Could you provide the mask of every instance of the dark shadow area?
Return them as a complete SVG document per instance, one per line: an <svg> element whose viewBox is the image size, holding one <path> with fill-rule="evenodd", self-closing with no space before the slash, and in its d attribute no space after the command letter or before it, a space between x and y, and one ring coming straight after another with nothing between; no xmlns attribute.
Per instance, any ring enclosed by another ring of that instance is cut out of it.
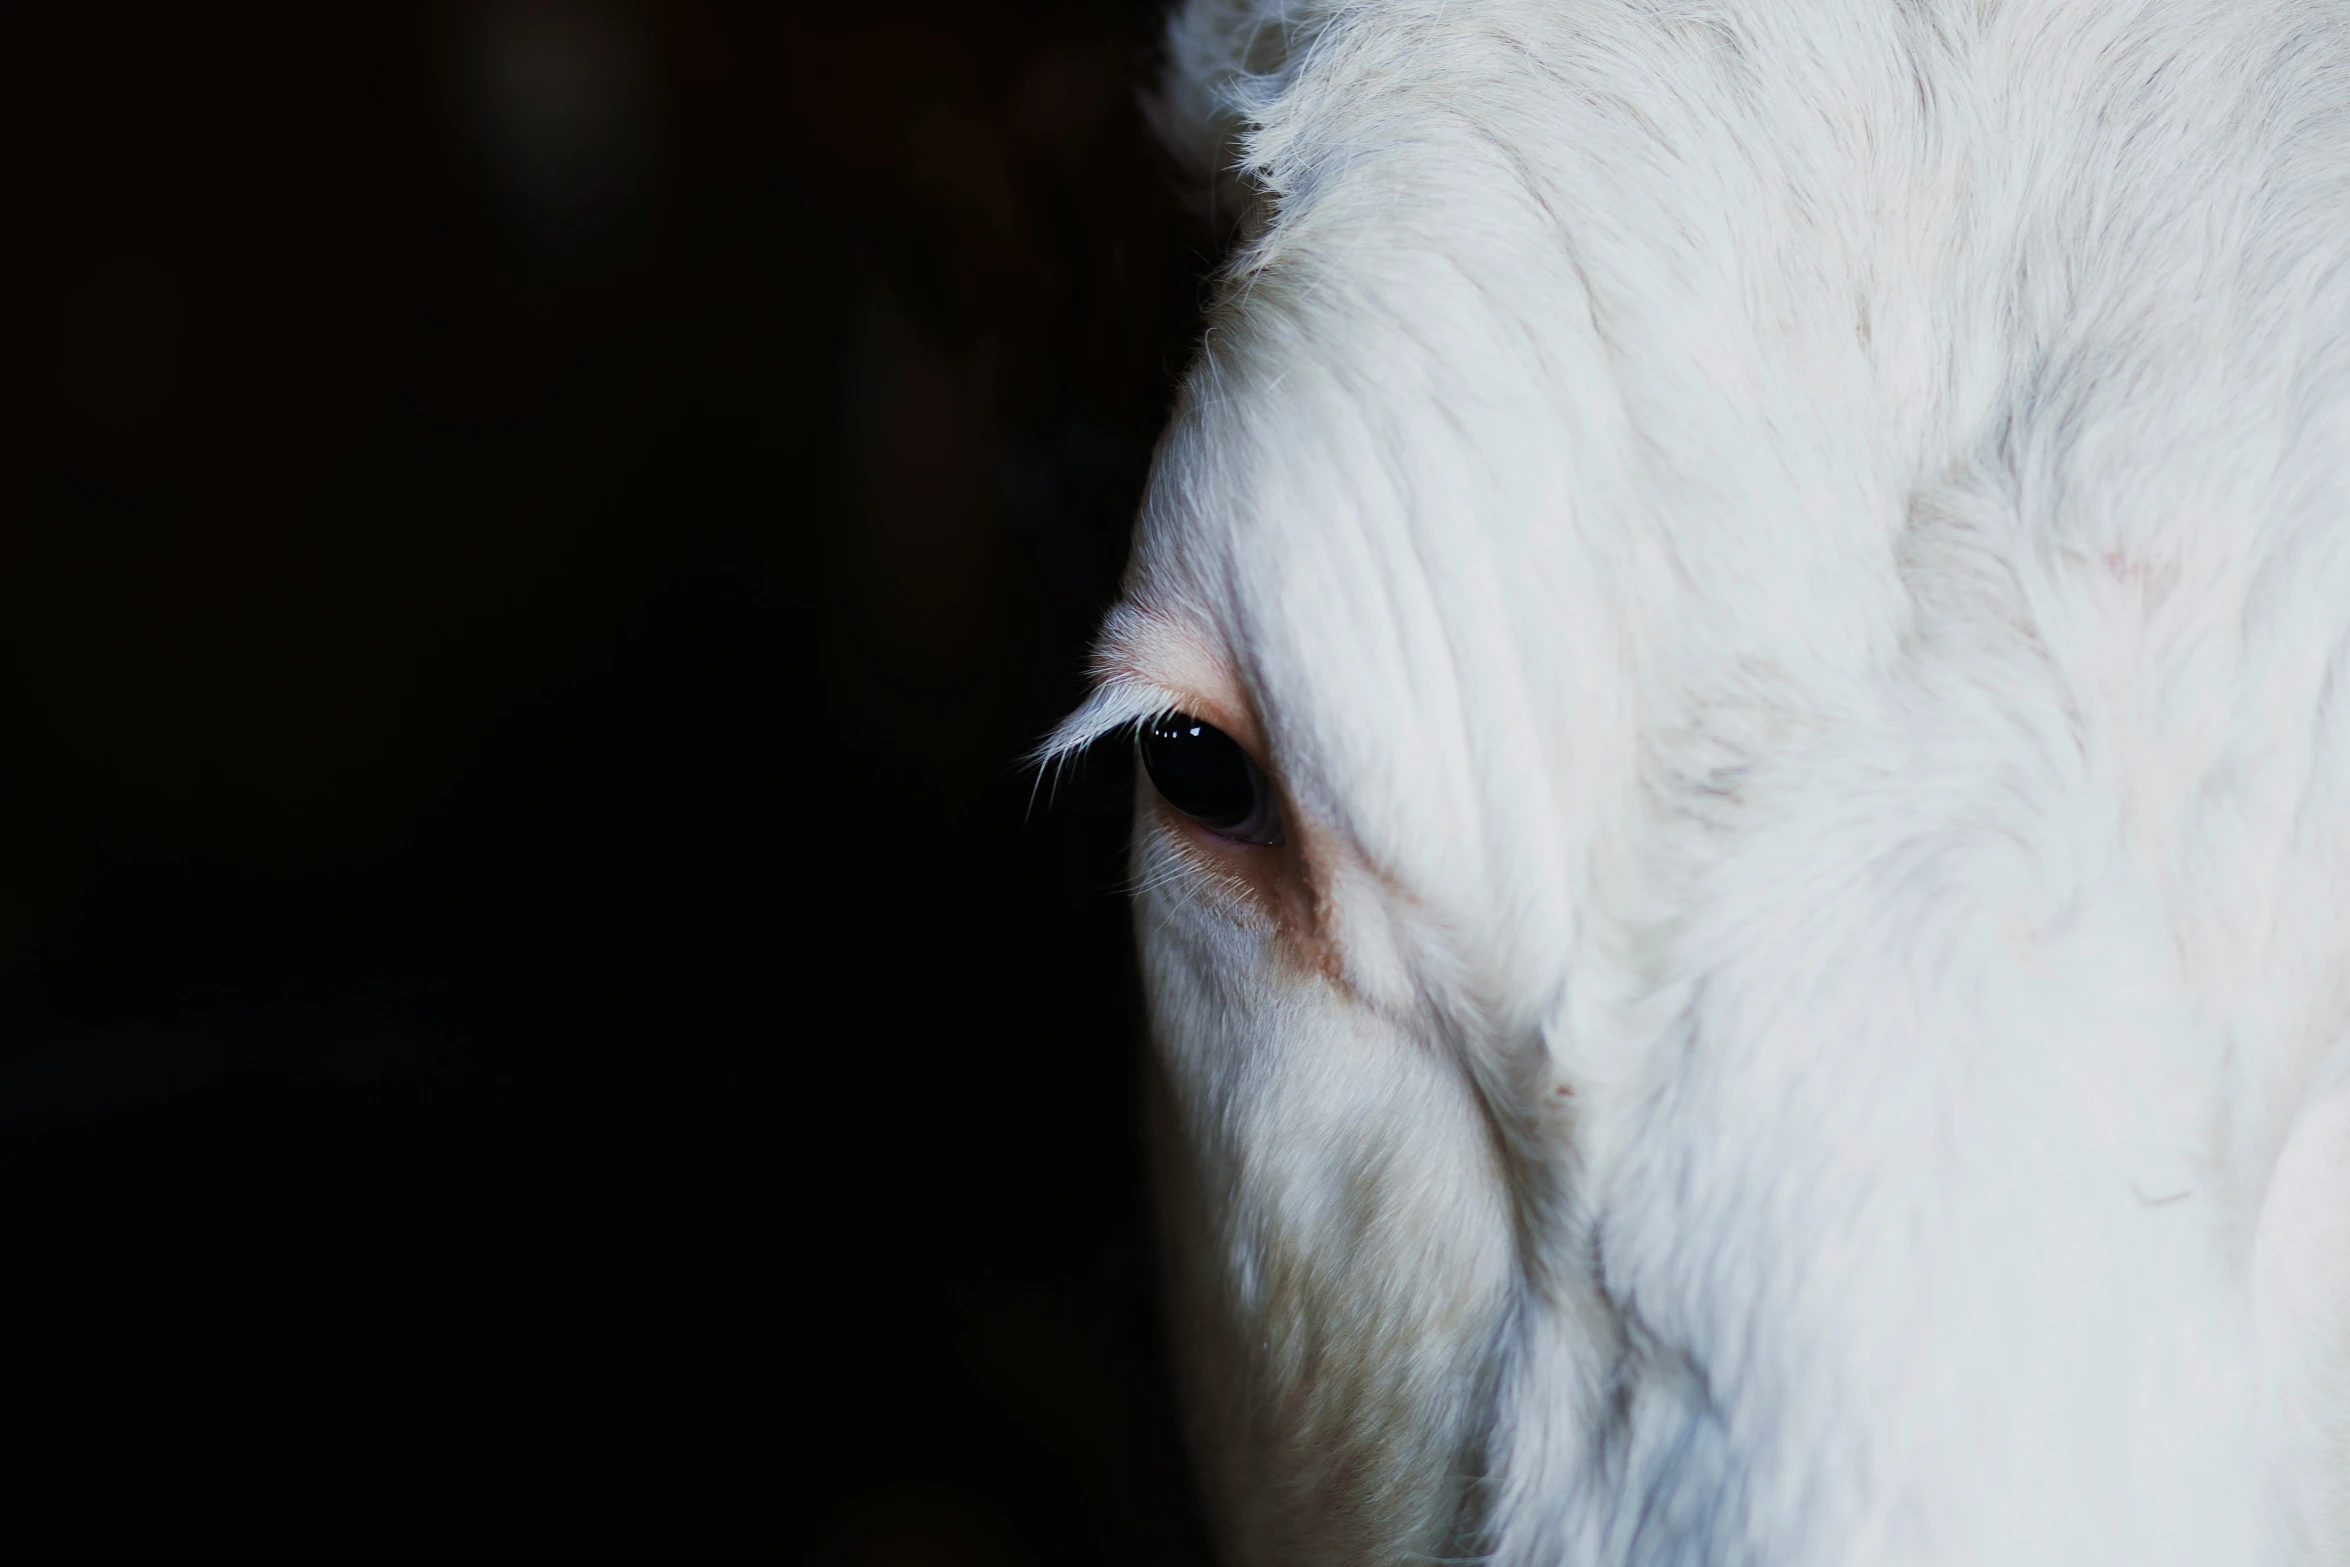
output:
<svg viewBox="0 0 2350 1567"><path fill-rule="evenodd" d="M20 27L6 100L20 252L9 522L0 525L0 1328L0 1554L30 1561L985 1564L1205 1562L1157 1341L1135 1119L1140 1043L1122 879L1128 764L1104 755L1035 808L1020 756L1078 696L1085 638L1114 590L1150 448L1191 345L1211 245L1141 123L1154 4L770 6L559 0L54 7Z"/></svg>

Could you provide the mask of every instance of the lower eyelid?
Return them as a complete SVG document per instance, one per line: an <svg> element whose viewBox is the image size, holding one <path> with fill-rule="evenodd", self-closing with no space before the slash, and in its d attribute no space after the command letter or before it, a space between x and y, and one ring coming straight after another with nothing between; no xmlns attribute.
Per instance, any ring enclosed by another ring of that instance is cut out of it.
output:
<svg viewBox="0 0 2350 1567"><path fill-rule="evenodd" d="M1136 894L1171 889L1176 897L1207 905L1228 914L1247 913L1261 918L1266 911L1264 894L1223 850L1227 844L1201 841L1207 836L1188 821L1172 815L1154 825L1155 851L1148 856L1133 883Z"/></svg>
<svg viewBox="0 0 2350 1567"><path fill-rule="evenodd" d="M1239 837L1213 828L1187 815L1161 798L1157 801L1162 815L1162 829L1224 852L1268 850L1280 847L1286 838L1276 823L1273 837L1265 839Z"/></svg>

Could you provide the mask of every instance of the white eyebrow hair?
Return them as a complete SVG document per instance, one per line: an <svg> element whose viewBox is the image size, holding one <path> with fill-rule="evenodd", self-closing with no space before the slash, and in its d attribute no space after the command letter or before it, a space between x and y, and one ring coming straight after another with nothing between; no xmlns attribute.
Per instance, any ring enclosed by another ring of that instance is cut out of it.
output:
<svg viewBox="0 0 2350 1567"><path fill-rule="evenodd" d="M1199 708L1204 701L1214 705L1216 688L1230 683L1225 662L1212 653L1192 626L1124 600L1106 618L1090 659L1094 686L1085 700L1030 754L1030 764L1048 770L1060 766L1099 739L1164 712ZM1187 689L1151 677L1145 670L1170 678L1192 682Z"/></svg>

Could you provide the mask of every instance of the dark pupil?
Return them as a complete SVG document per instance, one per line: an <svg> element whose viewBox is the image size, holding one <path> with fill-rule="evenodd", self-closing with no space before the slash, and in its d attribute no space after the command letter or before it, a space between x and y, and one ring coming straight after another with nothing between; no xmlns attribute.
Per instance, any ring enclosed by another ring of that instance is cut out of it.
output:
<svg viewBox="0 0 2350 1567"><path fill-rule="evenodd" d="M1221 731L1189 715L1175 713L1152 720L1142 732L1141 750L1146 769L1159 792L1175 807L1211 828L1238 826L1249 818L1256 805L1255 771L1238 745Z"/></svg>

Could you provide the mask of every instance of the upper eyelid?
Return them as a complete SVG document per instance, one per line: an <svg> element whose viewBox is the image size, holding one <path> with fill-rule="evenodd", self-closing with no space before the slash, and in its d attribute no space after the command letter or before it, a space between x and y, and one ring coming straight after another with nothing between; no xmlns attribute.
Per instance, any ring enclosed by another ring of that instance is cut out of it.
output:
<svg viewBox="0 0 2350 1567"><path fill-rule="evenodd" d="M1268 772L1262 735L1246 683L1224 640L1211 629L1127 600L1113 607L1106 619L1092 659L1093 686L1082 702L1030 755L1030 764L1042 767L1071 756L1110 735L1145 724L1164 712L1185 712L1201 718L1233 738Z"/></svg>
<svg viewBox="0 0 2350 1567"><path fill-rule="evenodd" d="M1251 743L1251 737L1238 732L1230 725L1217 722L1215 718L1201 712L1199 706L1176 702L1142 715L1127 724L1098 737L1094 743L1115 733L1127 733L1132 743L1138 744L1146 727L1164 716L1188 716L1217 730L1237 746L1270 786L1275 774L1269 757L1260 753L1263 747Z"/></svg>
<svg viewBox="0 0 2350 1567"><path fill-rule="evenodd" d="M1070 760L1102 741L1123 733L1138 735L1142 727L1164 713L1190 711L1180 693L1138 680L1111 678L1097 685L1081 704L1030 755L1030 764L1046 768Z"/></svg>

